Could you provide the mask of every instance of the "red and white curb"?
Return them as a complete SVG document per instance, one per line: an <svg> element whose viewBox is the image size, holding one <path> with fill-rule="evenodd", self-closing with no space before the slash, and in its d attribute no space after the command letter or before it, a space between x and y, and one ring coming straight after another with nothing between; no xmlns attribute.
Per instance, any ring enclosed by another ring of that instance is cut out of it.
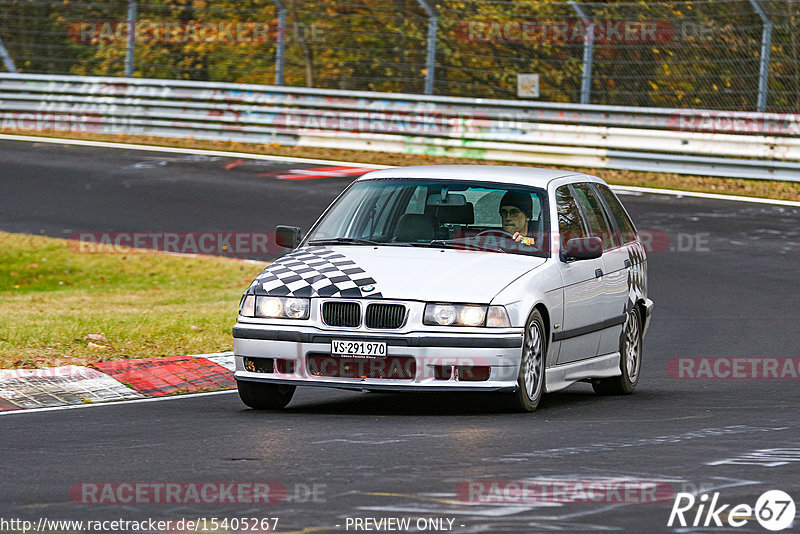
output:
<svg viewBox="0 0 800 534"><path fill-rule="evenodd" d="M36 369L0 369L0 412L147 398L182 393L213 391L236 388L233 377L234 359L232 351L210 354L123 360L96 363L89 366L77 366L73 365Z"/></svg>

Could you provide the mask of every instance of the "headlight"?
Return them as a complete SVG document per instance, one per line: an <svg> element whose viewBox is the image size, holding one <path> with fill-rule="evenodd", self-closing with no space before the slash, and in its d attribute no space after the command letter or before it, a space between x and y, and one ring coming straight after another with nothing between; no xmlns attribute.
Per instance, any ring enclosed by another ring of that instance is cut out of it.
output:
<svg viewBox="0 0 800 534"><path fill-rule="evenodd" d="M464 306L459 310L458 319L458 323L468 326L480 326L484 324L487 310L485 306Z"/></svg>
<svg viewBox="0 0 800 534"><path fill-rule="evenodd" d="M241 316L269 318L307 319L309 317L310 303L310 299L306 298L284 297L276 297L245 295L241 303L240 312Z"/></svg>
<svg viewBox="0 0 800 534"><path fill-rule="evenodd" d="M447 326L453 324L456 320L457 316L456 307L451 304L428 304L425 309L424 320L424 324L441 325Z"/></svg>
<svg viewBox="0 0 800 534"><path fill-rule="evenodd" d="M426 305L423 320L423 324L438 326L459 326L478 327L482 326L495 327L509 327L510 323L506 310L501 306L493 306L466 304L432 303Z"/></svg>

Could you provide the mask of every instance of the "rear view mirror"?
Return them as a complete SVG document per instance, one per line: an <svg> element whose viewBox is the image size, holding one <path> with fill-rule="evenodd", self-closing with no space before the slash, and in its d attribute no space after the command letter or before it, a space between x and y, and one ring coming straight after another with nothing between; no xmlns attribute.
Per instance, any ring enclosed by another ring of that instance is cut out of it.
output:
<svg viewBox="0 0 800 534"><path fill-rule="evenodd" d="M601 257L603 246L602 241L599 237L593 236L588 237L573 238L568 241L562 255L564 261L573 261L595 259Z"/></svg>
<svg viewBox="0 0 800 534"><path fill-rule="evenodd" d="M292 226L276 226L275 238L276 244L284 248L293 249L297 248L301 240L301 232L300 228Z"/></svg>
<svg viewBox="0 0 800 534"><path fill-rule="evenodd" d="M428 198L427 204L430 206L464 206L467 204L466 197L462 194L449 193L443 198L441 194L431 194Z"/></svg>

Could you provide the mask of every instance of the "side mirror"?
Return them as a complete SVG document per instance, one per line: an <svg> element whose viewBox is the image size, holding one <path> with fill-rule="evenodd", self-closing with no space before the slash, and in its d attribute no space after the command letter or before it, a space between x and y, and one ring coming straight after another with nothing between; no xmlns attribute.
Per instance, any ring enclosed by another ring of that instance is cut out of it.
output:
<svg viewBox="0 0 800 534"><path fill-rule="evenodd" d="M292 226L276 226L275 238L276 244L284 248L293 249L297 248L301 240L301 236L302 234L300 228Z"/></svg>
<svg viewBox="0 0 800 534"><path fill-rule="evenodd" d="M602 241L599 237L593 236L580 238L573 238L568 241L562 255L563 261L573 261L595 259L601 257L603 246Z"/></svg>

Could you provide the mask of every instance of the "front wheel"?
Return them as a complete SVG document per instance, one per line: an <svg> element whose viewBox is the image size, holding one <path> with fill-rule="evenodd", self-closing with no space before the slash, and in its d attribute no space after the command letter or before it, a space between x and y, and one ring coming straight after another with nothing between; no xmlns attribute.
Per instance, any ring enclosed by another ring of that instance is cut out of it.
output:
<svg viewBox="0 0 800 534"><path fill-rule="evenodd" d="M285 408L290 402L297 386L279 385L237 380L237 386L239 395L242 402L249 407L258 410L277 410Z"/></svg>
<svg viewBox="0 0 800 534"><path fill-rule="evenodd" d="M544 392L545 384L545 365L547 341L545 334L544 322L539 311L535 309L530 317L526 326L520 366L517 383L517 390L506 399L508 411L521 412L532 412L537 408Z"/></svg>
<svg viewBox="0 0 800 534"><path fill-rule="evenodd" d="M642 340L641 316L637 306L633 306L627 315L620 340L620 364L621 376L593 380L592 385L595 392L600 395L624 395L633 393L637 385L640 373L642 353Z"/></svg>

